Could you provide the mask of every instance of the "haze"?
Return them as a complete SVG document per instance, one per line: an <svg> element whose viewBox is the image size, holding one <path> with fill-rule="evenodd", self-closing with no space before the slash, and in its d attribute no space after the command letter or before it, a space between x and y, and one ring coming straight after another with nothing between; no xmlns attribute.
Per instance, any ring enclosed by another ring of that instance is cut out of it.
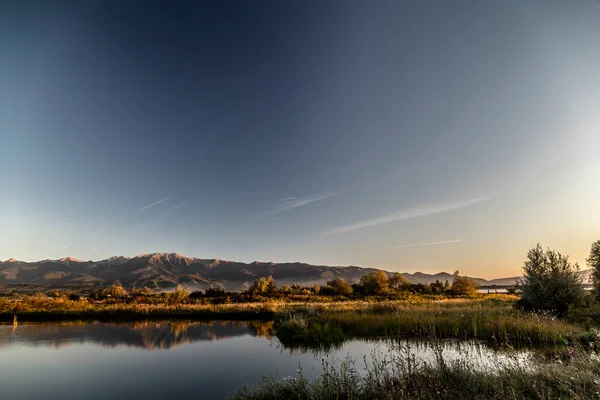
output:
<svg viewBox="0 0 600 400"><path fill-rule="evenodd" d="M549 1L370 2L345 0L301 2L178 2L171 4L148 1L3 1L0 9L0 261L13 257L24 261L73 256L84 260L158 252L177 252L196 257L361 266L405 272L454 272L488 278L519 275L527 249L539 243L568 254L582 265L591 243L600 237L600 3L591 0Z"/></svg>

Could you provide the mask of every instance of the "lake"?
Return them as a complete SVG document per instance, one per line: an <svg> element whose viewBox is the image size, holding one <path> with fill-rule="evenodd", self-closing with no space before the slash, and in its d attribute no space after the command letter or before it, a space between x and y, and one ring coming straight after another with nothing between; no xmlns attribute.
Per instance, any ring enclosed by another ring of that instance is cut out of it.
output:
<svg viewBox="0 0 600 400"><path fill-rule="evenodd" d="M272 322L172 322L101 323L68 323L0 325L0 396L3 400L74 399L223 399L245 384L252 386L258 384L263 376L274 376L278 379L299 376L299 365L304 376L310 378L321 374L323 362L338 364L349 358L356 360L355 367L358 374L365 370L363 358L371 359L373 353L388 354L399 346L410 349L411 354L420 359L432 361L435 356L432 347L425 342L407 340L349 341L337 348L326 351L317 349L285 348L272 334ZM509 355L492 350L476 342L443 341L441 345L445 359L452 359L468 357L477 361L482 368L492 368L500 362L527 362L527 353Z"/></svg>

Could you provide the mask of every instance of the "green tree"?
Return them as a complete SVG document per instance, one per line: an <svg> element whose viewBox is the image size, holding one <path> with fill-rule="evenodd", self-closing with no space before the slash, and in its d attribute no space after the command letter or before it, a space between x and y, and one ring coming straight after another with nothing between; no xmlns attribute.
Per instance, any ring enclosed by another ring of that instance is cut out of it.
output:
<svg viewBox="0 0 600 400"><path fill-rule="evenodd" d="M569 262L568 257L556 251L548 249L545 252L539 244L534 248L529 250L523 269L524 275L518 282L518 286L522 293L522 297L518 303L524 309L536 311L551 311L560 316L565 315L570 305L576 305L581 303L585 297L585 293L579 273L579 267L577 263L573 264Z"/></svg>
<svg viewBox="0 0 600 400"><path fill-rule="evenodd" d="M590 251L590 254L586 261L588 266L592 269L592 282L594 286L596 299L600 301L600 239L592 244Z"/></svg>
<svg viewBox="0 0 600 400"><path fill-rule="evenodd" d="M372 294L379 295L384 294L387 292L389 285L389 280L386 272L380 270L365 274L360 278L360 282L364 288L364 292L368 295Z"/></svg>
<svg viewBox="0 0 600 400"><path fill-rule="evenodd" d="M333 293L347 296L352 294L353 293L353 289L343 278L337 277L327 282L327 286L331 288L331 290Z"/></svg>
<svg viewBox="0 0 600 400"><path fill-rule="evenodd" d="M466 276L460 276L459 271L454 272L454 279L452 285L450 289L452 294L456 296L471 297L476 296L479 285L472 279Z"/></svg>

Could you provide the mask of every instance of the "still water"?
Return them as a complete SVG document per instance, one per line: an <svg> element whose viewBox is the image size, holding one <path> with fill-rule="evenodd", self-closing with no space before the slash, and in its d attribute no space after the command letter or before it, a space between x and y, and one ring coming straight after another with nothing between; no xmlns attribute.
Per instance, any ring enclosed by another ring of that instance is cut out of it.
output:
<svg viewBox="0 0 600 400"><path fill-rule="evenodd" d="M364 371L365 359L369 361L374 353L383 354L399 345L411 348L411 353L422 360L434 359L433 350L426 344L407 340L349 341L335 349L323 350L285 348L272 334L272 322L140 322L123 324L109 323L20 324L16 326L0 324L0 398L4 400L69 399L225 399L244 384L251 386L260 383L261 377L274 376L278 379L299 375L299 365L305 378L321 375L323 362L338 364L350 358L356 360L357 373ZM508 356L491 350L474 342L458 345L454 342L443 342L443 354L446 359L470 357L486 368L506 360Z"/></svg>

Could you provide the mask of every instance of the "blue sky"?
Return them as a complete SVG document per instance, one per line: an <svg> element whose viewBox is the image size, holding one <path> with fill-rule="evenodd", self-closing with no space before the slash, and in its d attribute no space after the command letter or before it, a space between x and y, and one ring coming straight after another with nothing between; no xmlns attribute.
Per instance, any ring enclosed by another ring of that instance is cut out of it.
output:
<svg viewBox="0 0 600 400"><path fill-rule="evenodd" d="M179 252L190 256L248 261L301 261L321 264L370 266L408 272L460 271L472 275L491 277L519 274L526 251L538 242L564 252L583 264L591 242L600 238L600 74L600 3L591 0L549 1L369 2L365 1L257 2L177 2L176 6L156 1L7 1L0 6L0 258L31 260L72 256L85 260L158 251Z"/></svg>

